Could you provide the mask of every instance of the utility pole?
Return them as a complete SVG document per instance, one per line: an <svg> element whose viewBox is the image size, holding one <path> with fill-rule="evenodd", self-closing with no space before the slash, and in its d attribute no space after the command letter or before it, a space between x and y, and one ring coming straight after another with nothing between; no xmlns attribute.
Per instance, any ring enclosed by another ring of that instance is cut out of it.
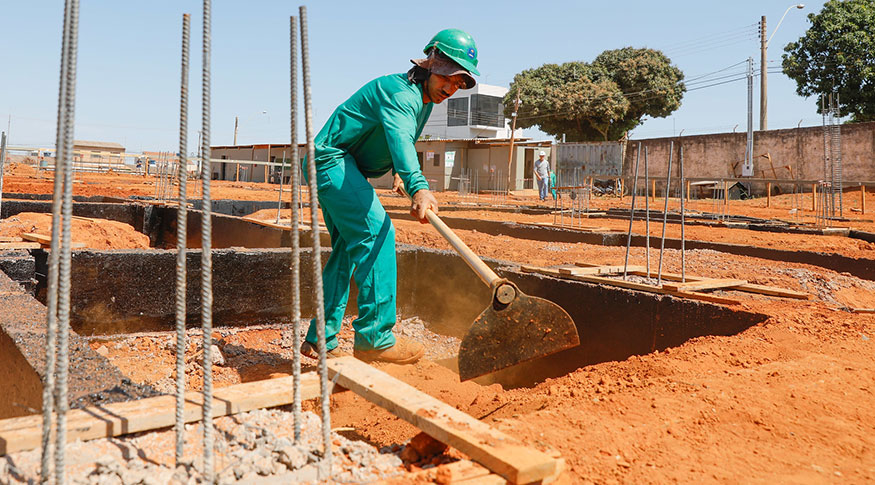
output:
<svg viewBox="0 0 875 485"><path fill-rule="evenodd" d="M748 89L748 97L747 130L745 156L744 162L742 166L742 176L745 177L753 176L753 59L751 56L748 60L747 85Z"/></svg>
<svg viewBox="0 0 875 485"><path fill-rule="evenodd" d="M233 141L233 145L236 146L237 144L238 123L238 118L239 117L235 116L235 124Z"/></svg>
<svg viewBox="0 0 875 485"><path fill-rule="evenodd" d="M761 19L760 29L761 39L761 62L760 69L761 82L760 111L760 130L763 131L767 130L768 121L767 120L767 44L768 44L766 32L766 16L762 16Z"/></svg>
<svg viewBox="0 0 875 485"><path fill-rule="evenodd" d="M508 167L507 165L508 176L508 191L513 186L512 182L511 167L513 159L513 153L515 129L519 105L520 105L520 89L518 86L516 98L514 104L514 109L512 113L512 121L509 148Z"/></svg>

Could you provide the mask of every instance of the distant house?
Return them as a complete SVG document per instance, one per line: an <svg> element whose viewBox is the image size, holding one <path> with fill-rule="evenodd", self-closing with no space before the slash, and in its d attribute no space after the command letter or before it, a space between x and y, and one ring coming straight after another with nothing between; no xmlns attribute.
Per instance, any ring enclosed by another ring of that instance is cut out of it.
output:
<svg viewBox="0 0 875 485"><path fill-rule="evenodd" d="M91 168L98 169L105 168L109 165L123 165L123 158L122 156L125 152L125 147L118 143L97 141L75 140L73 146L74 162L80 165L76 169Z"/></svg>
<svg viewBox="0 0 875 485"><path fill-rule="evenodd" d="M509 156L509 138L422 138L416 142L416 150L419 164L433 191L458 190L460 180L467 180L473 189L484 191L508 189L515 190L533 188L533 163L538 157L538 152L545 151L549 160L551 155L552 141L534 141L527 138L516 138L514 144L514 157ZM291 175L290 166L291 150L288 144L254 144L256 145L211 146L213 179L279 183L280 165L285 157L284 181L288 181ZM382 177L369 180L376 188L390 188L392 184L392 174L387 174ZM298 147L299 160L303 160L306 153L306 146L301 143ZM507 174L509 161L511 174L509 188Z"/></svg>

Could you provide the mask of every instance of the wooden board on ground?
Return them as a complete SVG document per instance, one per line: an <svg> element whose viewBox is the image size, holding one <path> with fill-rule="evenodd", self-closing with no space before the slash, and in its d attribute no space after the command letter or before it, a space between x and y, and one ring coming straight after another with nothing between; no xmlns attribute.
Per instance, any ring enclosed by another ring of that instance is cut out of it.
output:
<svg viewBox="0 0 875 485"><path fill-rule="evenodd" d="M610 274L623 273L624 269L624 266L620 265L606 266L593 266L586 264L588 265L577 265L573 268L560 268L560 273L565 274ZM642 271L646 269L645 266L634 265L630 265L625 268L626 273L631 273L634 271Z"/></svg>
<svg viewBox="0 0 875 485"><path fill-rule="evenodd" d="M513 483L527 483L543 480L554 475L560 466L558 460L542 452L526 446L516 439L497 430L461 411L352 357L343 357L328 360L329 374L338 384L355 392L371 402L380 406L417 427L434 438L457 449L479 463Z"/></svg>
<svg viewBox="0 0 875 485"><path fill-rule="evenodd" d="M51 236L47 236L42 234L32 233L24 233L20 236L25 240L32 241L38 243L43 247L47 248L51 246ZM84 248L86 244L79 242L71 242L71 249Z"/></svg>
<svg viewBox="0 0 875 485"><path fill-rule="evenodd" d="M20 242L0 242L0 250L24 250L39 249L43 246L37 242L23 241Z"/></svg>
<svg viewBox="0 0 875 485"><path fill-rule="evenodd" d="M748 283L730 288L732 289L746 292L762 294L771 296L807 300L811 298L810 294L802 292L781 288L755 284Z"/></svg>
<svg viewBox="0 0 875 485"><path fill-rule="evenodd" d="M782 288L756 284L750 283L746 283L741 285L731 287L725 289L729 289L772 296L806 300L811 298L811 294ZM680 274L663 272L662 275L663 280L680 281L683 279ZM705 280L708 278L686 275L686 281L700 281ZM631 274L648 277L647 271L636 271ZM650 277L656 278L656 273L651 273Z"/></svg>
<svg viewBox="0 0 875 485"><path fill-rule="evenodd" d="M663 284L663 288L672 291L696 291L708 289L713 289L730 288L747 284L747 280L733 279L705 279L697 281L691 281L680 283L667 283Z"/></svg>
<svg viewBox="0 0 875 485"><path fill-rule="evenodd" d="M51 236L41 234L33 233L24 233L20 236L25 240L38 242L44 245L51 245Z"/></svg>
<svg viewBox="0 0 875 485"><path fill-rule="evenodd" d="M719 297L693 291L675 291L666 289L659 286L593 275L562 274L559 269L553 268L544 268L527 265L522 265L521 270L525 272L531 272L550 276L613 286L629 289L673 296L728 305L739 305L740 301L728 298Z"/></svg>
<svg viewBox="0 0 875 485"><path fill-rule="evenodd" d="M23 242L24 240L23 238L15 236L0 236L0 242L5 242L3 243L10 242Z"/></svg>
<svg viewBox="0 0 875 485"><path fill-rule="evenodd" d="M291 231L291 225L277 224L273 222L265 221L246 217L242 217L241 219L248 222L267 227L270 227L287 231ZM299 231L310 231L312 226L306 223L299 225ZM320 223L319 227L320 231L327 231L327 227L323 224Z"/></svg>
<svg viewBox="0 0 875 485"><path fill-rule="evenodd" d="M175 422L175 396L165 395L156 397L73 410L68 413L68 441L85 440L121 435L173 426ZM289 376L234 385L215 389L213 401L213 415L217 417L244 412L256 409L274 407L291 403L293 399L293 378ZM23 417L0 420L0 456L14 452L40 447L42 415L32 415ZM200 421L202 414L202 392L187 392L184 416L185 422ZM311 372L301 375L301 390L302 400L312 399L321 395L318 374Z"/></svg>

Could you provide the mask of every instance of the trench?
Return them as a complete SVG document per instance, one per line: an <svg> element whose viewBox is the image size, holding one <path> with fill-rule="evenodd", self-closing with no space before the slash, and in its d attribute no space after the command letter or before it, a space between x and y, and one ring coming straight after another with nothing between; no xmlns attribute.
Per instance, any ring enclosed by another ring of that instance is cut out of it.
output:
<svg viewBox="0 0 875 485"><path fill-rule="evenodd" d="M529 386L599 362L616 361L676 346L690 339L708 335L734 335L767 319L767 315L707 303L521 272L515 264L495 260L486 260L500 275L514 281L524 293L553 301L567 311L579 329L580 346L494 374L481 382L498 382L507 387ZM102 335L173 329L174 322L175 250L161 249L175 246L176 212L174 208L102 202L84 202L73 205L76 214L127 221L150 237L154 250L73 251L72 263L72 327L78 335ZM215 326L241 326L281 322L288 318L291 291L290 232L247 222L236 217L216 214L213 222L214 322ZM492 297L487 289L455 253L400 244L397 251L398 275L397 307L400 318L419 317L435 333L461 338ZM614 245L615 234L585 234L548 228L449 218L450 227L463 228L479 222L478 229L488 233L490 228L523 239L560 240L593 237L592 243ZM197 325L200 319L200 260L199 237L189 237L187 307L189 325ZM41 303L45 301L46 252L31 251L34 292ZM312 294L312 252L308 234L302 234L301 295ZM200 213L192 211L189 220L189 235L199 235ZM303 297L302 317L313 316L312 298ZM43 201L18 201L20 211L33 210ZM356 291L353 284L347 315L355 312ZM322 262L326 261L330 250L323 249Z"/></svg>

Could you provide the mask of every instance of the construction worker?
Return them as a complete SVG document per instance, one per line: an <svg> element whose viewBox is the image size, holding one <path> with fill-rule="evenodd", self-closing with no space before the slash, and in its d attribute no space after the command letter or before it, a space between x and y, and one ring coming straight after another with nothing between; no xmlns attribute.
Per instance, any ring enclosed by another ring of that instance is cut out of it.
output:
<svg viewBox="0 0 875 485"><path fill-rule="evenodd" d="M402 183L412 198L411 214L425 223L427 208L437 212L438 205L419 166L415 143L429 118L433 105L450 97L459 89L471 89L476 83L472 74L479 76L477 50L473 37L460 30L448 29L438 32L425 47L426 58L411 61L414 65L408 72L380 77L366 84L335 110L315 139L315 157L319 201L332 244L332 252L323 271L323 281L328 357L342 356L337 339L347 303L351 275L358 289L358 315L352 324L355 331L354 356L365 361L382 361L403 364L414 363L424 355L424 347L417 342L394 336L392 330L396 321L396 264L394 228L368 179L378 177L392 170L395 175L395 190ZM317 339L314 319L310 325L300 352L307 357L316 357Z"/></svg>

